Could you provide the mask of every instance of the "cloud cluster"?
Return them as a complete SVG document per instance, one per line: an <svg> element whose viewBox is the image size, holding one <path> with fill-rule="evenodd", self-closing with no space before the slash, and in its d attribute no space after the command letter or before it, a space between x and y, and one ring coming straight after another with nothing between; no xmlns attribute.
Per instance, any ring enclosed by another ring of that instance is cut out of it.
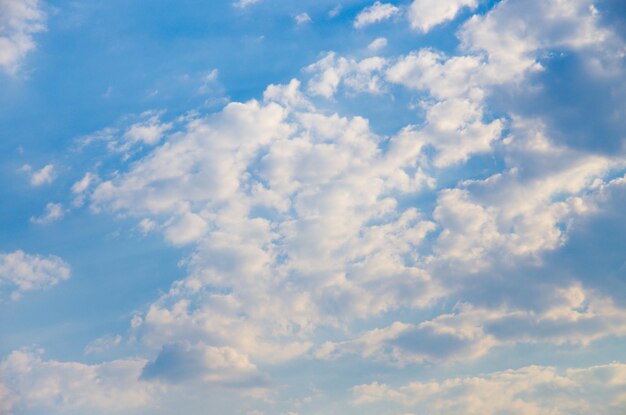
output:
<svg viewBox="0 0 626 415"><path fill-rule="evenodd" d="M153 394L158 390L158 386L145 382L138 381L146 361L138 359L117 360L100 364L90 365L73 362L62 362L54 360L44 360L40 350L19 350L13 352L0 363L0 407L9 415L12 410L19 411L54 407L64 411L78 410L93 413L106 413L145 406L151 402Z"/></svg>
<svg viewBox="0 0 626 415"><path fill-rule="evenodd" d="M129 334L150 359L115 361L98 365L45 361L32 352L16 351L3 362L6 378L0 385L0 398L7 395L3 409L29 402L44 406L59 401L68 408L86 408L86 392L131 407L147 404L154 385L193 384L250 389L266 387L265 367L303 358L331 359L355 354L366 360L397 365L467 361L485 356L490 350L524 344L585 347L598 339L626 335L626 308L609 294L589 287L580 272L554 277L546 256L563 248L579 220L602 215L610 198L626 192L623 138L616 138L615 152L595 151L558 134L558 108L538 115L509 102L511 96L529 99L545 86L553 56L568 53L580 59L584 79L611 84L623 74L624 43L604 22L591 1L505 0L459 25L457 55L425 47L399 56L359 59L330 52L303 70L305 80L267 86L262 99L229 103L211 115L194 114L163 122L164 112L145 112L119 128L103 129L82 142L105 142L108 150L126 155L113 175L91 170L72 186L75 207L86 204L95 212L110 212L135 219L141 232L160 232L168 243L191 252L181 262L188 273L133 318ZM569 414L588 413L600 401L600 414L613 415L623 401L624 365L617 364L563 372L544 366L393 388L379 383L354 387L356 405L392 400L420 412L459 413ZM391 94L400 89L411 96L424 119L385 137L375 133L365 118L328 112L324 101L362 94ZM17 287L14 293L49 286L69 277L69 267L56 257L29 256L20 251L0 256L0 281ZM413 28L425 32L479 5L473 0L437 1L414 0L407 11ZM359 28L399 15L401 9L378 1L358 14L353 26ZM123 340L114 336L87 347L95 352ZM60 217L62 207L51 204L40 223ZM55 386L37 395L28 382L48 382ZM476 174L471 163L489 158L493 166ZM432 315L420 322L405 316L427 308ZM387 44L381 37L369 46L374 52ZM52 170L37 172L45 183ZM235 4L243 8L255 1L243 0ZM582 390L581 398L565 399ZM600 388L598 378L611 387ZM94 405L106 408L103 398Z"/></svg>
<svg viewBox="0 0 626 415"><path fill-rule="evenodd" d="M22 293L26 291L46 289L64 280L69 279L71 271L69 265L60 258L52 255L46 256L27 254L19 250L11 253L0 253L0 284L3 294L8 294L14 299L18 299Z"/></svg>
<svg viewBox="0 0 626 415"><path fill-rule="evenodd" d="M360 406L378 403L395 403L420 413L483 415L509 414L514 415L536 415L543 414L566 415L579 415L591 413L606 415L617 415L621 413L626 402L626 365L619 363L560 371L552 367L533 366L470 377L449 378L441 381L421 382L412 382L395 389L385 384L375 383L359 385L353 388L353 403Z"/></svg>
<svg viewBox="0 0 626 415"><path fill-rule="evenodd" d="M543 309L478 308L468 304L459 305L456 313L441 315L433 319L416 324L396 322L387 327L366 332L356 339L338 343L326 343L315 354L321 359L335 358L348 353L355 353L366 359L373 359L397 365L428 362L435 363L472 360L484 356L494 347L510 346L522 343L571 344L586 345L597 339L609 336L626 336L626 309L616 306L611 299L592 293L577 284L564 289L556 289L545 300Z"/></svg>

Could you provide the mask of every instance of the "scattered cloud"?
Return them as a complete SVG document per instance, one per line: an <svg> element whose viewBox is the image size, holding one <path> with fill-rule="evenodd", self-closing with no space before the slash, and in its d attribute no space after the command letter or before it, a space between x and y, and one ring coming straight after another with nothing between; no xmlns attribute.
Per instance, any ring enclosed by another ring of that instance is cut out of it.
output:
<svg viewBox="0 0 626 415"><path fill-rule="evenodd" d="M0 253L0 284L4 293L7 294L7 290L12 299L18 299L26 291L46 289L70 277L70 267L60 258L52 255L46 256L27 254L19 250L11 253Z"/></svg>
<svg viewBox="0 0 626 415"><path fill-rule="evenodd" d="M390 3L382 3L377 0L374 4L362 10L357 16L354 22L354 28L361 28L376 23L389 19L400 13L400 9L392 4Z"/></svg>
<svg viewBox="0 0 626 415"><path fill-rule="evenodd" d="M47 203L45 211L42 216L36 217L34 216L30 218L30 222L38 224L47 224L53 222L62 218L65 214L65 210L60 203Z"/></svg>
<svg viewBox="0 0 626 415"><path fill-rule="evenodd" d="M312 22L312 20L308 13L304 12L302 12L294 17L294 19L297 25L301 26Z"/></svg>
<svg viewBox="0 0 626 415"><path fill-rule="evenodd" d="M35 187L37 187L46 184L52 183L56 177L54 169L54 165L50 164L45 166L39 170L34 170L30 165L26 164L20 168L20 171L24 172L30 175L30 184Z"/></svg>

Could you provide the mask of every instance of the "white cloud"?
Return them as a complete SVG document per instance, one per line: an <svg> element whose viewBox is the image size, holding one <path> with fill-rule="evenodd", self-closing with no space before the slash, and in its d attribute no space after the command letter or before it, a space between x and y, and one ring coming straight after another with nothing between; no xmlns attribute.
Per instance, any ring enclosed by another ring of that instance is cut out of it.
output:
<svg viewBox="0 0 626 415"><path fill-rule="evenodd" d="M409 6L408 15L411 27L424 33L429 31L435 26L455 18L459 11L465 7L471 9L475 9L478 4L477 0L413 0L412 4Z"/></svg>
<svg viewBox="0 0 626 415"><path fill-rule="evenodd" d="M34 171L30 165L26 164L20 168L20 171L30 174L30 184L35 187L51 183L55 178L54 165L49 164L40 169L41 170Z"/></svg>
<svg viewBox="0 0 626 415"><path fill-rule="evenodd" d="M45 23L46 17L45 13L42 9L42 3L38 0L0 0L0 67L6 72L12 75L16 73L26 55L36 47L35 41L33 35L46 29Z"/></svg>
<svg viewBox="0 0 626 415"><path fill-rule="evenodd" d="M377 94L383 92L385 88L384 81L384 74L383 70L387 64L385 59L378 57L371 57L358 61L341 57L337 57L335 53L330 52L321 59L305 68L306 72L313 74L307 85L307 92L312 95L318 95L327 98L332 98L336 93L342 84L347 90L361 93L362 92Z"/></svg>
<svg viewBox="0 0 626 415"><path fill-rule="evenodd" d="M358 60L329 53L304 70L310 77L303 92L299 80L266 88L263 101L233 102L214 114L179 119L176 134L165 134L129 165L97 184L89 197L92 208L134 217L143 231L159 231L171 245L190 245L191 254L181 262L188 273L132 321L132 336L157 356L144 370L147 377L198 381L213 376L217 384L242 371L313 354L325 358L353 353L369 359L399 364L454 361L483 356L494 347L507 347L522 343L587 345L592 340L625 333L625 311L610 299L569 281L561 292L548 283L547 303L528 305L487 305L455 298L468 285L478 286L500 265L539 263L545 253L562 246L575 219L596 211L604 190L622 185L603 178L624 166L620 156L597 156L554 143L540 120L526 119L510 112L495 120L488 105L493 89L526 86L527 75L542 69L538 63L544 46L591 47L586 41L560 42L558 34L527 24L530 36L547 35L540 45L532 42L515 51L503 51L487 42L489 27L510 2L500 2L484 17L473 18L460 29L465 56L449 56L426 48L392 60L376 57ZM340 116L315 108L312 96L334 97L340 92L352 93L393 91L391 83L413 90L425 117L422 125L409 125L389 137L375 135L365 118ZM352 324L397 311L429 307L444 296L463 304L425 322L397 323L354 337ZM459 171L452 168L474 157L491 153L497 160L499 173L477 173L478 179L453 182L448 175ZM590 23L576 30L598 32L596 22L582 15L575 19L557 15L544 25ZM332 328L346 335L346 339L314 348L320 328ZM428 191L433 211L421 212L411 204ZM164 368L167 362L190 369L181 373ZM450 189L437 188L437 177ZM532 17L538 3L528 6Z"/></svg>
<svg viewBox="0 0 626 415"><path fill-rule="evenodd" d="M372 51L377 51L382 49L386 47L388 43L387 39L383 37L379 37L374 40L368 45L368 49Z"/></svg>
<svg viewBox="0 0 626 415"><path fill-rule="evenodd" d="M377 0L374 4L362 10L357 16L354 22L354 27L361 28L390 18L396 15L400 12L399 8L390 3L382 3Z"/></svg>
<svg viewBox="0 0 626 415"><path fill-rule="evenodd" d="M510 346L521 343L543 343L556 345L569 344L584 346L595 340L609 336L626 336L626 310L615 305L611 299L583 289L578 283L564 289L554 289L545 308L528 310L500 308L492 309L461 305L456 313L443 315L418 324L395 323L387 327L366 332L356 339L338 343L326 343L316 352L316 356L324 359L335 358L347 353L358 354L364 358L399 365L428 362L467 361L481 357L497 346Z"/></svg>
<svg viewBox="0 0 626 415"><path fill-rule="evenodd" d="M41 224L45 224L53 222L60 219L65 215L65 211L63 207L60 203L47 203L45 211L43 215L38 217L31 217L30 220L32 223Z"/></svg>
<svg viewBox="0 0 626 415"><path fill-rule="evenodd" d="M395 389L385 384L375 383L359 385L352 388L354 405L366 405L379 402L394 403L415 409L417 413L435 413L443 415L462 414L496 415L505 413L513 415L528 415L551 414L559 415L592 413L602 415L617 415L623 412L626 364L616 363L579 369L558 370L554 367L530 366L515 370L507 370L478 376L450 378L441 381L419 382L412 382Z"/></svg>
<svg viewBox="0 0 626 415"><path fill-rule="evenodd" d="M11 253L0 253L0 284L8 287L12 291L10 294L13 299L19 298L23 292L33 290L39 290L48 288L70 277L70 267L60 257L52 256L31 255L19 250ZM4 291L7 287L2 287Z"/></svg>
<svg viewBox="0 0 626 415"><path fill-rule="evenodd" d="M233 3L234 6L239 8L242 9L251 5L257 3L262 0L239 0Z"/></svg>
<svg viewBox="0 0 626 415"><path fill-rule="evenodd" d="M158 389L148 382L139 382L138 380L146 361L137 359L117 360L101 364L89 365L76 362L63 362L52 360L42 360L41 351L19 350L13 352L0 363L0 391L4 390L9 398L7 406L10 414L11 408L18 410L37 408L59 409L65 411L88 411L92 413L104 413L148 406L151 402L153 393Z"/></svg>
<svg viewBox="0 0 626 415"><path fill-rule="evenodd" d="M121 128L105 128L92 134L82 137L78 140L80 147L84 147L94 143L105 143L108 150L113 153L122 153L126 159L143 146L153 146L159 143L167 133L173 128L174 124L161 122L164 111L149 110L144 112L139 115L129 116L124 119L125 126Z"/></svg>
<svg viewBox="0 0 626 415"><path fill-rule="evenodd" d="M266 92L266 102L230 103L221 113L189 121L183 133L161 145L119 177L102 183L93 191L92 204L95 208L126 212L164 225L166 238L175 244L195 243L194 253L186 262L190 276L173 285L169 293L153 304L136 330L151 347L158 348L190 333L208 344L235 349L253 358L272 361L296 358L311 348L310 335L319 324L335 325L355 317L376 314L402 306L422 307L441 295L441 290L419 266L413 251L435 227L415 209L396 211L395 190L413 194L433 186L432 180L415 163L413 137L404 135L393 138L386 153L378 149L379 138L370 132L366 121L316 113L302 98L297 81L285 86L271 86ZM205 290L207 286L222 287L223 292ZM289 282L296 277L298 284Z"/></svg>
<svg viewBox="0 0 626 415"><path fill-rule="evenodd" d="M131 143L137 143L139 142L148 145L154 145L158 143L166 132L172 128L172 123L160 123L159 114L155 114L152 112L142 114L142 117L148 118L144 121L136 123L127 128L123 135L124 140L126 140Z"/></svg>
<svg viewBox="0 0 626 415"><path fill-rule="evenodd" d="M297 25L304 25L312 22L312 20L310 16L306 12L302 12L294 17L294 19Z"/></svg>
<svg viewBox="0 0 626 415"><path fill-rule="evenodd" d="M235 7L240 8L244 8L257 3L261 1L259 0L238 0L233 3L234 8Z"/></svg>

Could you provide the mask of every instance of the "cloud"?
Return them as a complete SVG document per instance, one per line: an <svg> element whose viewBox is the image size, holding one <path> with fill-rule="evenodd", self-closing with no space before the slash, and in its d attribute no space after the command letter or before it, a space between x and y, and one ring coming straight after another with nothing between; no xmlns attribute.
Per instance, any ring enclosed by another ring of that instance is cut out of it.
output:
<svg viewBox="0 0 626 415"><path fill-rule="evenodd" d="M415 209L396 210L393 192L416 193L433 186L431 179L415 165L413 136L395 136L384 153L378 147L378 140L361 117L352 119L315 112L299 93L297 81L266 89L266 102L231 103L218 113L189 121L180 134L150 152L125 173L97 185L90 200L94 208L123 212L153 221L156 230L163 224L166 238L173 244L193 243L193 254L185 261L189 275L150 307L136 332L148 343L158 348L186 335L218 347L231 347L258 360L290 360L307 352L312 344L309 337L316 326L384 312L401 306L422 307L441 295L441 290L417 264L418 258L412 253L435 227Z"/></svg>
<svg viewBox="0 0 626 415"><path fill-rule="evenodd" d="M0 401L4 402L10 414L11 409L20 410L35 408L53 408L65 411L86 411L98 413L105 413L149 406L153 393L157 390L155 386L147 382L137 382L146 361L137 359L116 360L100 364L90 365L74 362L63 362L43 359L41 351L24 349L15 351L0 363L0 397L3 390L9 399Z"/></svg>
<svg viewBox="0 0 626 415"><path fill-rule="evenodd" d="M386 47L388 43L387 39L383 37L379 37L374 40L368 45L368 49L372 51L377 51Z"/></svg>
<svg viewBox="0 0 626 415"><path fill-rule="evenodd" d="M40 169L41 170L34 171L30 165L26 164L20 168L20 171L30 174L30 184L35 187L40 186L44 184L48 184L53 182L55 178L54 165L49 164Z"/></svg>
<svg viewBox="0 0 626 415"><path fill-rule="evenodd" d="M60 219L65 215L65 211L60 203L48 203L46 206L45 212L42 216L38 217L31 217L30 220L32 223L41 224L47 224L55 221Z"/></svg>
<svg viewBox="0 0 626 415"><path fill-rule="evenodd" d="M304 25L312 22L312 20L310 16L306 12L302 12L294 17L294 19L297 25Z"/></svg>
<svg viewBox="0 0 626 415"><path fill-rule="evenodd" d="M46 289L62 281L69 279L70 275L70 267L60 258L52 255L46 256L27 254L19 250L11 253L0 253L0 283L3 287L3 291L7 291L7 287L11 290L10 294L13 299L18 299L22 293L26 291Z"/></svg>
<svg viewBox="0 0 626 415"><path fill-rule="evenodd" d="M105 211L136 219L141 230L160 232L170 245L187 247L188 254L181 262L186 274L131 321L132 337L156 357L142 369L142 377L167 383L206 382L223 385L256 378L255 368L307 357L330 358L353 354L394 365L433 364L479 359L493 349L533 343L550 349L564 345L584 347L596 340L626 334L626 313L613 294L594 290L579 273L559 277L548 257L562 250L579 221L601 215L607 196L623 188L623 153L596 153L556 138L546 119L501 106L500 91L529 88L546 69L543 57L549 48L563 48L586 57L588 48L613 46L612 36L581 6L565 10L562 2L527 3L499 2L483 14L470 19L459 28L460 47L456 55L425 48L392 58L372 57L360 60L330 52L305 69L305 80L267 86L262 99L231 103L212 114L180 118L149 145L116 172L77 186L94 211ZM377 134L364 117L334 114L315 97L340 100L348 94L392 94L402 89L423 119L386 136ZM432 315L425 321L401 319L419 309L429 309ZM128 125L111 134L119 145L131 141L123 139ZM544 27L534 27L532 19L541 11L551 16L542 20ZM126 124L148 125L153 114ZM438 19L453 19L461 2L454 9ZM343 337L326 342L326 330ZM387 322L372 330L374 316ZM372 387L372 394L389 395L387 390ZM493 42L501 33L506 50Z"/></svg>
<svg viewBox="0 0 626 415"><path fill-rule="evenodd" d="M233 3L234 8L235 7L238 8L242 8L242 9L254 4L258 3L261 0L238 0Z"/></svg>
<svg viewBox="0 0 626 415"><path fill-rule="evenodd" d="M96 143L104 143L109 151L113 153L123 153L125 160L145 146L149 147L158 144L168 132L173 128L174 124L161 122L164 111L149 110L137 115L127 116L123 121L124 125L118 128L114 127L109 127L80 138L78 141L81 148Z"/></svg>
<svg viewBox="0 0 626 415"><path fill-rule="evenodd" d="M385 20L386 20L400 13L400 9L392 4L388 3L382 3L377 0L374 4L362 10L357 16L354 22L354 28L360 28Z"/></svg>
<svg viewBox="0 0 626 415"><path fill-rule="evenodd" d="M220 348L208 346L201 344L192 345L185 343L176 343L163 346L155 360L150 362L143 368L141 378L145 380L158 379L175 383L193 381L197 380L222 386L241 387L260 387L265 386L265 380L257 371L256 367L249 361L248 357L231 348L225 347Z"/></svg>
<svg viewBox="0 0 626 415"><path fill-rule="evenodd" d="M172 128L172 124L168 123L160 123L159 115L154 115L150 112L142 114L142 117L148 118L144 121L136 123L127 128L123 135L123 139L131 143L140 143L148 145L155 145L161 140L165 132Z"/></svg>
<svg viewBox="0 0 626 415"><path fill-rule="evenodd" d="M425 33L429 31L434 27L447 21L454 19L461 10L466 7L470 9L475 9L478 4L477 0L414 0L409 7L408 14L409 21L412 28Z"/></svg>
<svg viewBox="0 0 626 415"><path fill-rule="evenodd" d="M359 385L352 388L354 405L370 405L378 402L393 403L414 409L418 413L435 413L443 415L463 413L493 415L505 413L513 415L558 414L583 414L592 412L603 415L617 415L621 413L625 397L623 392L626 385L626 364L616 363L579 369L559 370L553 367L539 366L530 366L515 370L507 370L478 376L450 378L441 381L419 382L412 382L395 389L385 384L375 383Z"/></svg>
<svg viewBox="0 0 626 415"><path fill-rule="evenodd" d="M461 361L473 360L486 355L493 347L510 346L521 343L543 343L556 345L571 344L585 346L597 339L609 336L626 336L626 309L616 306L611 298L604 297L575 284L569 287L553 289L543 309L476 308L470 305L461 305L457 313L443 315L418 324L408 324L397 322L385 328L368 331L357 338L340 343L327 343L316 352L317 357L325 359L334 358L347 353L355 353L365 358L402 366L411 363Z"/></svg>
<svg viewBox="0 0 626 415"><path fill-rule="evenodd" d="M321 59L305 68L305 72L312 74L312 78L308 81L307 88L307 92L312 95L322 96L326 98L332 98L336 93L341 84L350 91L371 93L375 94L383 92L385 88L384 83L384 76L382 70L386 67L387 63L385 59L378 57L371 57L358 61L341 57L337 57L334 52L330 52Z"/></svg>
<svg viewBox="0 0 626 415"><path fill-rule="evenodd" d="M11 75L15 75L26 55L33 50L36 46L33 35L46 30L45 19L46 21L46 15L42 8L42 3L38 0L24 0L20 1L6 0L0 1L0 67L7 73Z"/></svg>

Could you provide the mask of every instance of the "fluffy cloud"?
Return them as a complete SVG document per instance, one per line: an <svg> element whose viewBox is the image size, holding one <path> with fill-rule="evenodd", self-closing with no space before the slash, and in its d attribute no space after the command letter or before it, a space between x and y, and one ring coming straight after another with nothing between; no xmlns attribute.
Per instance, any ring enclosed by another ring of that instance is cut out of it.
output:
<svg viewBox="0 0 626 415"><path fill-rule="evenodd" d="M291 359L311 348L310 335L319 324L339 325L357 316L371 315L402 306L422 307L441 295L441 290L417 264L419 256L413 252L435 228L414 208L397 210L393 192L413 194L433 186L432 180L417 167L414 156L421 143L408 133L395 136L384 153L377 147L379 138L370 132L366 121L312 112L294 82L285 87L271 86L266 92L267 102L231 103L220 113L190 121L182 134L177 134L140 161L128 173L97 185L91 200L93 207L129 213L160 222L166 238L173 244L195 243L194 253L186 262L190 277L173 285L169 293L152 305L138 329L146 342L157 348L175 340L178 335L188 335L219 347L232 347L255 358L274 360Z"/></svg>
<svg viewBox="0 0 626 415"><path fill-rule="evenodd" d="M29 255L20 250L10 253L0 253L0 284L4 286L2 291L10 290L10 296L14 299L19 298L23 292L33 290L45 289L70 278L70 267L61 258L54 256Z"/></svg>
<svg viewBox="0 0 626 415"><path fill-rule="evenodd" d="M142 369L146 362L138 359L118 360L100 364L90 365L74 362L63 362L43 359L41 351L19 350L13 352L0 363L0 407L8 411L17 410L56 408L66 411L73 410L88 411L92 413L109 413L120 410L148 406L157 387L147 382L138 382Z"/></svg>
<svg viewBox="0 0 626 415"><path fill-rule="evenodd" d="M20 1L10 0L0 0L0 67L6 72L10 74L15 74L25 56L36 47L33 35L46 29L45 23L46 17L39 0L24 0Z"/></svg>
<svg viewBox="0 0 626 415"><path fill-rule="evenodd" d="M477 0L414 0L409 7L408 16L412 28L423 32L427 32L437 25L451 20L465 7L472 9L476 8L478 3Z"/></svg>
<svg viewBox="0 0 626 415"><path fill-rule="evenodd" d="M442 381L420 382L413 382L395 389L385 384L376 383L359 385L352 388L355 405L369 405L380 402L395 403L414 409L419 413L426 412L444 415L461 413L470 415L477 414L493 415L505 413L515 415L536 415L540 414L573 415L592 413L604 415L617 415L621 413L625 399L624 388L626 384L626 365L619 363L613 363L606 365L577 369L558 370L553 367L533 366L470 377L450 378Z"/></svg>
<svg viewBox="0 0 626 415"><path fill-rule="evenodd" d="M156 357L142 368L142 378L174 383L203 381L220 385L256 384L262 380L256 368L307 356L330 358L351 354L399 365L427 362L439 363L479 358L494 348L526 344L585 346L599 338L626 334L626 313L621 305L577 282L577 275L532 288L532 302L516 292L494 292L490 303L469 292L470 285L480 291L504 273L518 285L502 283L501 290L525 284L518 267L536 274L546 254L563 247L576 220L599 213L605 194L623 186L624 178L610 179L625 167L622 153L597 155L555 140L542 118L525 117L512 110L493 111L499 90L525 87L545 69L541 57L551 48L585 54L595 47L617 44L585 2L522 2L499 2L483 16L474 17L460 27L461 55L452 56L427 48L394 58L373 57L360 60L329 53L303 71L308 77L304 92L299 80L266 88L262 101L233 102L213 114L185 116L174 123L161 123L160 113L146 113L128 127L102 131L96 138L118 146L145 144L144 152L112 174L86 175L73 188L96 211L107 211L136 218L142 231L159 231L172 246L187 246L190 253L181 263L188 273L132 320L131 335ZM375 134L364 117L342 117L314 106L316 96L341 99L340 92L377 94L405 87L424 116L420 125L408 125L387 137ZM375 315L393 322L392 312L426 308L445 297L459 306L427 321L400 322L354 336ZM472 2L441 2L430 20L420 22L422 31L454 17L462 6L476 7ZM463 164L487 155L495 160L492 170L478 172ZM320 331L336 329L344 338L323 344ZM372 386L372 395L395 396L402 393ZM540 26L532 23L539 14L550 16ZM500 31L509 47L496 46ZM411 10L425 3L414 1Z"/></svg>
<svg viewBox="0 0 626 415"><path fill-rule="evenodd" d="M400 12L400 9L392 4L388 3L382 3L377 0L374 4L361 11L357 16L354 22L354 27L360 28L385 20L389 19Z"/></svg>
<svg viewBox="0 0 626 415"><path fill-rule="evenodd" d="M374 57L368 58L358 61L341 57L337 57L335 53L331 52L318 61L308 66L305 71L314 75L309 81L307 90L312 95L318 95L327 98L333 97L342 83L348 90L359 92L378 93L384 91L384 76L382 76L382 69L386 67L386 60L379 57Z"/></svg>

